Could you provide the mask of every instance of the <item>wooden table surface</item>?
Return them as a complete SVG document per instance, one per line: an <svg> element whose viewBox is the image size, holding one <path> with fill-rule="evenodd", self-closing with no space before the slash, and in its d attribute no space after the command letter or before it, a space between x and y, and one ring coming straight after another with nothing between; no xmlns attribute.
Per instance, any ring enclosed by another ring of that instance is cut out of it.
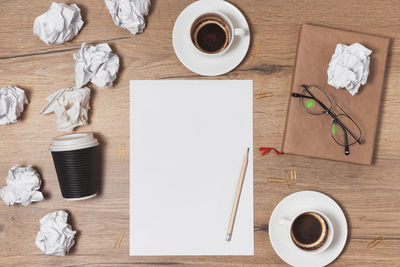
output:
<svg viewBox="0 0 400 267"><path fill-rule="evenodd" d="M252 265L285 266L284 262L273 251L268 236L268 223L271 212L277 203L290 193L303 190L316 190L327 194L336 200L344 210L349 224L348 242L342 254L332 265L337 266L400 266L400 164L399 86L400 82L400 5L397 0L348 1L313 0L235 0L231 1L243 11L251 26L252 40L249 52L244 61L233 71L215 79L250 79L254 81L254 146L255 156L254 169L255 255L239 257L129 257L129 79L214 79L195 75L178 62L173 50L171 36L174 22L181 11L193 1L171 0L153 0L145 31L135 36L114 24L102 0L77 0L69 3L77 3L81 9L85 25L77 37L64 45L47 45L32 35L34 18L48 9L52 1L48 0L0 0L0 87L12 84L25 89L30 102L18 123L0 127L0 187L4 186L8 169L16 163L23 165L31 164L38 169L43 179L44 201L25 207L18 205L7 208L0 200L0 266L124 266L132 264L149 265ZM279 156L271 154L262 157L257 151L260 146L281 147L284 125L299 30L304 22L391 37L391 42L373 163L371 167L289 155ZM39 111L46 103L45 98L57 89L74 86L74 62L72 54L79 50L81 42L94 43L107 42L120 57L121 67L114 87L102 89L90 84L92 93L89 125L76 129L83 132L94 131L101 144L103 172L99 197L80 202L67 202L62 199L48 146L52 138L61 134L56 129L56 115L39 115ZM46 214L59 209L68 211L73 228L77 230L76 243L67 257L44 256L34 242L39 228L39 219ZM296 165L299 181L293 189L285 185L267 183L267 177L284 175L291 165ZM369 250L366 245L377 236L384 236L384 242ZM113 247L120 232L126 232L120 248ZM126 147L127 159L120 163L120 144Z"/></svg>

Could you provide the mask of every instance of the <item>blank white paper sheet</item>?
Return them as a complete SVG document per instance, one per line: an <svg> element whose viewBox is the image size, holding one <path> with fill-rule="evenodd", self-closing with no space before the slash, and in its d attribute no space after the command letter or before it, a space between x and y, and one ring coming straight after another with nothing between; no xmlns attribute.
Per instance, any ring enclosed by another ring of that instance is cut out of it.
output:
<svg viewBox="0 0 400 267"><path fill-rule="evenodd" d="M197 80L185 81L171 80L169 81L131 81L130 88L130 255L254 255L253 200L253 94L252 80ZM225 240L236 188L247 147L250 148L248 165L238 209L231 242Z"/></svg>

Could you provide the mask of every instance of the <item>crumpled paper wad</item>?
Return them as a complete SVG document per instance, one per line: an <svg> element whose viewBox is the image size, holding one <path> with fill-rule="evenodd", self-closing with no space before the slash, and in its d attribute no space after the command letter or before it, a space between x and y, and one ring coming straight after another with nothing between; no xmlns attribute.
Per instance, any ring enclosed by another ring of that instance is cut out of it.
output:
<svg viewBox="0 0 400 267"><path fill-rule="evenodd" d="M150 3L150 0L105 0L106 5L108 10L111 15L114 22L117 26L124 28L128 30L133 34L139 33L144 31L145 25L145 21L144 16L148 15Z"/></svg>
<svg viewBox="0 0 400 267"><path fill-rule="evenodd" d="M17 122L17 118L19 118L21 114L24 110L24 104L28 104L28 101L25 95L25 91L20 88L10 85L6 87L0 88L0 125L3 125Z"/></svg>
<svg viewBox="0 0 400 267"><path fill-rule="evenodd" d="M37 235L35 243L44 253L48 255L63 256L67 255L70 249L75 243L74 239L76 232L72 230L71 226L67 223L68 213L62 210L59 210L54 212L47 215L40 219L40 230Z"/></svg>
<svg viewBox="0 0 400 267"><path fill-rule="evenodd" d="M61 3L55 3L53 2L50 7L48 11L39 16L35 20L33 30L33 34L38 36L41 40L47 44L53 44L51 43L61 44L74 38L78 34L84 23L82 19L79 7L75 4L68 5Z"/></svg>
<svg viewBox="0 0 400 267"><path fill-rule="evenodd" d="M342 44L337 44L335 52L332 58L327 71L328 77L328 83L338 89L341 88L345 88L354 96L358 91L361 85L365 85L369 74L370 54L373 52L359 43L355 43L349 46Z"/></svg>
<svg viewBox="0 0 400 267"><path fill-rule="evenodd" d="M98 86L104 88L106 84L108 87L112 87L113 82L116 78L119 67L119 57L113 53L109 45L105 43L94 46L88 46L84 42L81 47L80 51L74 54L75 64L75 78L77 87L81 87L85 85L90 81L94 84Z"/></svg>
<svg viewBox="0 0 400 267"><path fill-rule="evenodd" d="M57 129L60 131L70 132L76 127L88 124L87 123L88 117L88 111L90 108L89 104L90 96L90 90L88 87L80 88L73 87L71 88L64 88L57 91L52 94L45 99L49 102L40 112L40 114L47 114L53 112L56 114L57 120Z"/></svg>
<svg viewBox="0 0 400 267"><path fill-rule="evenodd" d="M7 184L8 185L0 189L0 197L3 199L7 206L11 206L17 203L19 203L25 206L30 204L31 202L35 202L43 200L44 198L42 194L39 190L41 183L40 177L36 170L32 166L24 167L19 167L18 165L14 165L9 171L6 180Z"/></svg>

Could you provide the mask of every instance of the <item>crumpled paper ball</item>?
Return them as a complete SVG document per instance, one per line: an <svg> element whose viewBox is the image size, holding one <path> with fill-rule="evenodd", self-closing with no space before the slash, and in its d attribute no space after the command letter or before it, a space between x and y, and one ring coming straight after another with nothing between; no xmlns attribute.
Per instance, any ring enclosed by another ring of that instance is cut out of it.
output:
<svg viewBox="0 0 400 267"><path fill-rule="evenodd" d="M71 226L67 223L68 213L62 210L59 210L54 212L47 215L40 219L40 230L37 235L35 243L43 252L43 253L48 255L63 256L67 255L70 249L75 243L74 239L76 232L72 230Z"/></svg>
<svg viewBox="0 0 400 267"><path fill-rule="evenodd" d="M108 10L111 15L114 22L117 26L124 28L128 30L133 34L139 33L143 31L145 27L145 21L144 16L147 16L149 11L150 0L105 0L106 5Z"/></svg>
<svg viewBox="0 0 400 267"><path fill-rule="evenodd" d="M61 3L55 3L53 2L50 7L48 11L39 16L35 20L33 30L33 34L38 36L41 40L47 44L54 43L61 44L74 38L78 34L84 23L82 19L79 7L75 4L68 5Z"/></svg>
<svg viewBox="0 0 400 267"><path fill-rule="evenodd" d="M24 110L24 104L28 104L28 101L25 95L25 91L18 87L9 85L0 89L0 125L3 125L17 122L17 118L19 118L21 114Z"/></svg>
<svg viewBox="0 0 400 267"><path fill-rule="evenodd" d="M81 47L80 51L74 54L75 64L75 72L76 86L81 87L85 85L90 81L94 84L100 87L105 87L106 84L109 88L113 85L113 81L116 79L119 66L119 57L113 53L109 45L105 43L92 46L88 46L84 42Z"/></svg>
<svg viewBox="0 0 400 267"><path fill-rule="evenodd" d="M354 96L358 91L361 85L365 85L369 74L370 57L369 57L372 51L357 42L349 46L342 44L337 44L335 52L332 58L327 71L328 77L328 83L338 89L341 88L345 88Z"/></svg>
<svg viewBox="0 0 400 267"><path fill-rule="evenodd" d="M90 90L88 87L80 88L73 87L71 88L64 88L57 91L52 94L45 99L49 102L40 112L40 114L47 114L53 112L56 114L57 120L57 129L60 131L70 132L76 127L88 124L87 123L88 117L88 111L90 108L89 104L90 96Z"/></svg>
<svg viewBox="0 0 400 267"><path fill-rule="evenodd" d="M41 183L40 177L36 170L32 166L24 167L19 167L18 165L14 165L9 171L6 180L7 184L8 185L0 189L0 197L3 199L7 206L11 206L17 203L19 203L25 206L28 205L32 202L42 201L44 198L42 194L39 190Z"/></svg>

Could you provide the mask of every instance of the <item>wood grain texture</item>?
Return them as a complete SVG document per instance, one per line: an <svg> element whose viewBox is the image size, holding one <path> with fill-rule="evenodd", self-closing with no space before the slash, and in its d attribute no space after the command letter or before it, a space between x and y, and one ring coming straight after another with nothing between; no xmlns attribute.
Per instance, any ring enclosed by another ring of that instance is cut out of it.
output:
<svg viewBox="0 0 400 267"><path fill-rule="evenodd" d="M296 156L254 155L255 257L129 257L129 241L126 234L120 248L113 248L120 231L129 232L129 159L121 164L119 154L121 143L125 143L129 157L129 79L215 79L197 76L179 63L174 53L171 40L173 24L180 12L193 1L171 0L153 0L145 32L135 36L114 24L102 0L73 0L82 9L85 25L78 36L66 44L48 46L32 34L34 18L47 10L52 1L48 0L0 0L0 75L0 87L13 84L26 89L30 103L19 123L0 127L0 186L4 186L8 169L15 163L34 165L43 177L43 191L47 200L27 207L0 205L0 266L76 266L177 265L228 266L247 265L286 266L274 252L268 238L268 223L270 214L277 203L290 193L303 190L314 190L323 192L334 198L345 211L349 225L348 242L342 254L331 266L399 266L400 258L400 181L399 177L400 167L400 132L398 103L400 98L400 27L399 23L400 5L397 0L346 1L310 0L231 0L245 14L251 26L252 40L248 56L237 69L216 79L250 79L254 80L254 150L261 146L281 146L290 86L300 24L310 23L385 36L391 38L390 49L373 163L371 167ZM58 135L54 115L39 115L40 108L46 104L45 97L56 90L74 85L74 61L72 55L80 46L81 42L95 43L107 42L120 57L121 67L115 86L111 88L98 88L92 84L90 124L77 130L95 132L101 143L103 172L99 197L90 200L70 203L62 200L48 145L52 138ZM57 209L69 211L71 224L78 232L75 245L69 257L52 257L43 255L34 243L41 217ZM267 183L267 177L280 176L293 164L297 167L298 184L290 190L286 185ZM386 239L375 248L367 249L367 243L381 234Z"/></svg>

